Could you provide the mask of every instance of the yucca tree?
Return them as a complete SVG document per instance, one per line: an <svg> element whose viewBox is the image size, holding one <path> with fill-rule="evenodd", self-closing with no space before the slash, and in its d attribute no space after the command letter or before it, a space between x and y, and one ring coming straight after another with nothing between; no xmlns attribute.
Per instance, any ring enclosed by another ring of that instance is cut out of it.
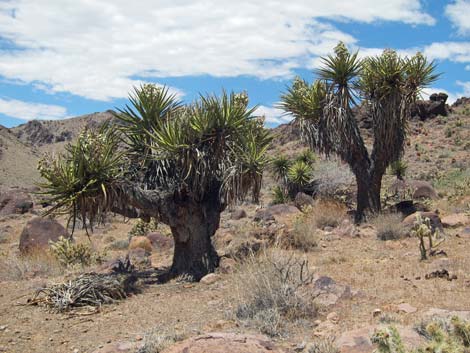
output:
<svg viewBox="0 0 470 353"><path fill-rule="evenodd" d="M435 63L427 61L425 57L419 53L412 57L401 57L393 50L386 50L378 56L359 59L358 53L350 53L342 42L335 49L335 53L324 58L322 67L317 71L319 77L312 85L297 77L281 99L281 108L290 113L300 122L303 136L312 148L328 156L335 154L348 164L357 179L357 207L356 218L359 222L367 212L377 213L381 210L380 193L382 178L388 166L402 157L411 105L415 102L422 88L429 85L439 77L435 73ZM373 134L374 140L371 153L368 152L352 110L353 106L360 100L365 105L373 121Z"/></svg>
<svg viewBox="0 0 470 353"><path fill-rule="evenodd" d="M87 132L67 149L66 153L57 159L41 163L41 172L46 181L44 185L45 191L56 204L52 211L70 213L73 219L78 215L90 221L97 220L109 210L129 217L156 218L171 228L175 243L173 263L170 274L175 275L188 274L198 279L218 266L218 257L211 243L211 238L219 226L220 214L229 204L242 199L250 192L257 201L260 192L263 169L268 162L266 151L271 140L260 119L253 117L254 109L247 109L247 95L224 93L220 96L202 96L193 104L183 105L165 88L146 85L136 89L130 97L130 105L116 113L117 122L109 129L99 132ZM75 160L87 160L81 167L74 167ZM82 145L91 146L83 150Z"/></svg>

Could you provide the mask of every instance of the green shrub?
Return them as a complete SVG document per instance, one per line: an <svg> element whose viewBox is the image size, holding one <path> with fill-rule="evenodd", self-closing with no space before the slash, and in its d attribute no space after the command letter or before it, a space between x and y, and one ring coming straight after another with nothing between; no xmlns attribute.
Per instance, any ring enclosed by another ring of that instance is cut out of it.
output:
<svg viewBox="0 0 470 353"><path fill-rule="evenodd" d="M158 227L158 221L154 218L152 218L148 221L147 221L143 219L138 219L138 220L131 230L129 231L128 236L130 238L136 236L145 236L149 233L153 231L156 231Z"/></svg>
<svg viewBox="0 0 470 353"><path fill-rule="evenodd" d="M67 238L61 237L55 242L50 242L50 248L51 252L63 266L67 267L78 264L78 265L87 266L91 264L92 260L92 251L90 247L83 244L77 244Z"/></svg>
<svg viewBox="0 0 470 353"><path fill-rule="evenodd" d="M276 205L277 204L283 204L288 202L289 200L288 196L281 186L275 186L272 192L273 200L272 199L272 204Z"/></svg>

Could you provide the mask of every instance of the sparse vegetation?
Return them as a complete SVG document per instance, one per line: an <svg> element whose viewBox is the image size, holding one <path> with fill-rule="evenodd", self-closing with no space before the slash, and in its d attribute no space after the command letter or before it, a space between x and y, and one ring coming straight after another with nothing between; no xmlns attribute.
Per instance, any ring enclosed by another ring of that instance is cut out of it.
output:
<svg viewBox="0 0 470 353"><path fill-rule="evenodd" d="M137 353L160 353L170 346L177 342L182 340L184 336L180 334L173 332L170 333L161 328L156 327L152 329L145 333L142 346L138 349Z"/></svg>
<svg viewBox="0 0 470 353"><path fill-rule="evenodd" d="M4 281L12 280L16 281L29 279L33 277L55 277L64 273L64 268L50 252L40 250L42 251L35 251L23 256L11 253L3 254L0 255L0 280L6 280Z"/></svg>
<svg viewBox="0 0 470 353"><path fill-rule="evenodd" d="M402 160L398 160L391 163L389 168L392 175L396 176L397 179L402 180L403 180L404 177L408 168L407 163Z"/></svg>
<svg viewBox="0 0 470 353"><path fill-rule="evenodd" d="M294 221L292 231L288 233L282 240L283 245L289 248L301 250L306 252L310 251L318 246L318 240L316 220L311 216L311 208L308 208L304 213L296 217Z"/></svg>
<svg viewBox="0 0 470 353"><path fill-rule="evenodd" d="M294 255L280 256L273 253L264 253L257 257L252 254L241 266L236 275L237 296L237 304L235 315L238 320L258 328L261 332L270 336L282 336L287 328L287 323L304 318L313 318L317 313L317 308L313 301L311 290L306 286L312 282L313 278L307 261Z"/></svg>
<svg viewBox="0 0 470 353"><path fill-rule="evenodd" d="M129 232L128 237L130 238L134 236L145 236L149 233L157 230L158 228L158 221L154 218L149 219L151 220L138 219L138 221L137 221Z"/></svg>
<svg viewBox="0 0 470 353"><path fill-rule="evenodd" d="M419 241L419 248L421 256L421 260L426 260L433 250L434 251L444 240L444 238L439 239L439 232L437 229L433 231L430 220L429 218L422 218L420 214L418 214L414 225L411 234L413 237L417 237ZM426 242L428 243L426 246Z"/></svg>
<svg viewBox="0 0 470 353"><path fill-rule="evenodd" d="M423 346L411 351L406 350L399 333L395 327L391 326L376 332L372 338L372 342L376 344L377 348L375 352L380 353L464 353L470 352L470 323L454 316L449 322L442 320L433 320L426 324L420 324L418 332L428 340Z"/></svg>
<svg viewBox="0 0 470 353"><path fill-rule="evenodd" d="M381 214L374 218L372 222L375 227L377 231L377 238L381 240L394 240L401 239L406 236L406 230L402 224L402 220L400 215L396 214Z"/></svg>

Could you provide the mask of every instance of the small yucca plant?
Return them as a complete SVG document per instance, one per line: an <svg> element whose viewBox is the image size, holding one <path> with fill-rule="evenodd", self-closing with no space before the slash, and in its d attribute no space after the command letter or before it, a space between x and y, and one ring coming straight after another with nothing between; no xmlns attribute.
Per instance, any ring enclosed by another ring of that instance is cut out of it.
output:
<svg viewBox="0 0 470 353"><path fill-rule="evenodd" d="M317 161L317 157L314 152L309 149L306 149L300 153L301 154L297 156L296 161L302 162L308 165L312 165Z"/></svg>
<svg viewBox="0 0 470 353"><path fill-rule="evenodd" d="M406 162L402 160L398 160L393 162L390 164L390 172L391 174L396 176L397 179L402 180L403 180L405 175L408 168L408 166Z"/></svg>
<svg viewBox="0 0 470 353"><path fill-rule="evenodd" d="M92 260L92 251L90 247L83 244L75 244L72 240L68 238L61 237L55 242L50 242L50 248L51 252L64 267L72 266L78 264L78 265L87 266L91 264Z"/></svg>

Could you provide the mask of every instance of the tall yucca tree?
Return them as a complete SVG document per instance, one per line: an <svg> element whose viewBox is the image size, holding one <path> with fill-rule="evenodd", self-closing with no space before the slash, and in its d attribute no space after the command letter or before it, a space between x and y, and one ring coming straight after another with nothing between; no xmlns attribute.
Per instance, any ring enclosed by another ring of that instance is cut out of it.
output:
<svg viewBox="0 0 470 353"><path fill-rule="evenodd" d="M358 53L350 53L343 43L339 43L333 54L323 58L323 65L317 72L318 78L312 85L297 77L281 99L281 107L287 112L291 113L300 123L304 137L312 148L327 156L335 154L348 164L355 175L357 183L357 210L356 217L359 222L369 212L375 213L381 210L380 195L382 178L388 166L401 158L403 154L410 108L417 98L422 88L428 86L439 77L435 73L436 66L419 53L412 57L401 57L392 50L386 50L380 55L359 60ZM373 121L374 143L370 155L366 147L352 109L360 99L365 105Z"/></svg>
<svg viewBox="0 0 470 353"><path fill-rule="evenodd" d="M218 257L211 243L211 238L219 226L220 214L227 206L251 193L255 201L259 198L263 170L268 161L266 153L271 137L264 128L262 121L253 116L254 109L247 109L247 95L222 92L222 96L202 96L192 104L184 106L165 88L146 85L134 90L130 97L130 104L116 114L117 122L112 127L113 133L91 133L90 139L76 142L93 146L98 142L108 148L92 149L93 155L71 146L58 160L40 165L45 180L46 191L57 204L55 211L64 211L89 220L99 219L98 215L111 211L130 217L156 217L171 228L175 243L173 263L171 270L172 275L188 274L198 279L218 266ZM92 174L87 169L81 172L69 167L73 160L80 159L95 160ZM107 174L98 167L102 161L112 165L112 173ZM64 168L68 170L61 179L54 176ZM95 203L98 207L87 207L87 200ZM111 157L94 158L103 153ZM119 163L111 156L120 156ZM116 135L122 137L117 142Z"/></svg>

